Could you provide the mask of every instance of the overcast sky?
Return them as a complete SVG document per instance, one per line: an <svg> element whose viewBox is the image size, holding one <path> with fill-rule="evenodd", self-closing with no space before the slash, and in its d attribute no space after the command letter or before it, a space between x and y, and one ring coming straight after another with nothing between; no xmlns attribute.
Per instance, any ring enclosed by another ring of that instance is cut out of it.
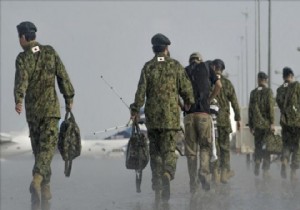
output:
<svg viewBox="0 0 300 210"><path fill-rule="evenodd" d="M120 125L126 124L129 118L129 110L105 83L101 78L101 74L105 79L124 100L128 104L132 103L136 89L141 70L145 62L153 57L150 40L155 33L164 33L171 41L170 51L172 57L180 61L183 66L187 66L189 54L198 50L203 56L205 60L219 58L224 60L227 72L236 89L240 102L244 106L251 90L255 84L255 1L126 1L13 1L0 1L1 11L1 132L16 131L27 127L25 114L17 115L14 109L13 89L15 70L15 58L22 49L19 44L16 27L21 21L32 21L37 27L37 40L42 44L51 44L57 51L66 67L75 89L74 114L84 136L93 132ZM276 93L277 84L282 83L281 75L275 74L275 70L281 70L285 66L289 66L294 70L295 75L299 75L300 55L296 48L300 45L300 29L299 25L300 15L300 1L285 1L272 1L272 90ZM268 1L261 1L261 70L267 72L267 63L268 29L267 25ZM248 73L245 72L245 32L246 24L248 41ZM243 13L247 11L249 15L247 23ZM62 108L62 117L65 110Z"/></svg>

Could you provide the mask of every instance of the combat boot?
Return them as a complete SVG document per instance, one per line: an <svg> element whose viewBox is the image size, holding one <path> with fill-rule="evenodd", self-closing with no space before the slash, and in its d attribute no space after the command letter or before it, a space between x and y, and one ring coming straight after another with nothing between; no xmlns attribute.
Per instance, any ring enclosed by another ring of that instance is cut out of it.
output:
<svg viewBox="0 0 300 210"><path fill-rule="evenodd" d="M212 182L216 184L219 184L220 182L220 177L219 170L217 169L213 169L212 176Z"/></svg>
<svg viewBox="0 0 300 210"><path fill-rule="evenodd" d="M41 183L43 179L43 178L40 174L36 173L35 173L33 177L33 179L30 186L31 200L32 204L36 205L40 205L41 199Z"/></svg>
<svg viewBox="0 0 300 210"><path fill-rule="evenodd" d="M227 173L227 169L222 169L221 172L221 181L224 185L225 184L228 182Z"/></svg>
<svg viewBox="0 0 300 210"><path fill-rule="evenodd" d="M169 173L167 172L166 171L163 175L162 180L162 191L161 196L162 200L167 201L170 199L170 182L171 178Z"/></svg>
<svg viewBox="0 0 300 210"><path fill-rule="evenodd" d="M271 179L271 175L269 174L269 170L263 170L263 178L264 180L268 180Z"/></svg>
<svg viewBox="0 0 300 210"><path fill-rule="evenodd" d="M296 169L291 169L290 176L291 183L292 182L294 182L298 180L296 174Z"/></svg>
<svg viewBox="0 0 300 210"><path fill-rule="evenodd" d="M48 184L42 184L41 187L41 196L42 200L47 200L47 201L51 199L52 197L52 195L50 189L50 185Z"/></svg>
<svg viewBox="0 0 300 210"><path fill-rule="evenodd" d="M229 170L227 173L227 180L228 180L235 176L235 172L233 170Z"/></svg>
<svg viewBox="0 0 300 210"><path fill-rule="evenodd" d="M287 178L287 174L286 170L288 163L287 159L285 159L282 161L281 170L281 176L284 180L285 179Z"/></svg>
<svg viewBox="0 0 300 210"><path fill-rule="evenodd" d="M255 162L254 171L254 175L257 176L259 175L260 169L260 162Z"/></svg>

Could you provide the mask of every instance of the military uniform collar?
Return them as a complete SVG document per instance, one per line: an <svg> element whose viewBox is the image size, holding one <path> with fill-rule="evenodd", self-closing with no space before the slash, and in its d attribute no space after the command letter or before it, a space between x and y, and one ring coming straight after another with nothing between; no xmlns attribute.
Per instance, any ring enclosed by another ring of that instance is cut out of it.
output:
<svg viewBox="0 0 300 210"><path fill-rule="evenodd" d="M30 41L27 46L24 47L24 51L27 51L32 49L32 48L41 45L36 41Z"/></svg>
<svg viewBox="0 0 300 210"><path fill-rule="evenodd" d="M164 59L168 56L164 54L166 53L162 52L161 52L155 55L155 59L159 62L162 62L166 60Z"/></svg>

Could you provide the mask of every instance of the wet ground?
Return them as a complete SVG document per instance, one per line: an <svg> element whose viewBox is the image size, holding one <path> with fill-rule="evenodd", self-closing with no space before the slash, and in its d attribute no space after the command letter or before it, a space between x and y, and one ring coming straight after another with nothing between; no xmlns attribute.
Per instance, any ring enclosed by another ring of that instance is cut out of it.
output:
<svg viewBox="0 0 300 210"><path fill-rule="evenodd" d="M171 198L168 204L157 206L154 203L154 193L151 189L151 180L149 164L143 172L142 193L136 193L135 188L135 172L125 168L124 157L112 157L82 156L74 160L71 176L67 179L64 175L64 164L59 154L56 154L52 164L52 179L51 183L53 197L50 204L46 209L57 210L152 210L156 209L169 210L240 210L300 210L300 182L292 183L288 180L282 180L280 177L280 167L279 163L272 163L271 168L272 179L264 181L261 176L257 177L253 175L252 169L247 167L245 155L240 155L232 154L232 167L235 172L235 176L227 185L221 184L217 186L212 186L211 192L205 192L200 189L197 195L192 200L189 190L189 180L187 171L186 158L181 156L178 160L177 169L175 180L171 182ZM33 163L33 158L30 153L26 153L11 157L1 157L1 210L31 210L30 200L29 187L31 179L31 171Z"/></svg>

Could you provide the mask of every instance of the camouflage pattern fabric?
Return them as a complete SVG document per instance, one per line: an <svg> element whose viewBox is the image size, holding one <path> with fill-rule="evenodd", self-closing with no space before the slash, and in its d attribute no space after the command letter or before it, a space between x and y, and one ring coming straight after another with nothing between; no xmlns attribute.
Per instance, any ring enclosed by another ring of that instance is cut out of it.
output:
<svg viewBox="0 0 300 210"><path fill-rule="evenodd" d="M132 112L138 113L145 102L145 109L146 125L148 129L180 129L180 110L178 104L178 97L181 96L185 103L190 104L194 103L193 92L191 84L181 64L177 61L161 53L159 53L151 60L145 64L142 70L134 102L130 107Z"/></svg>
<svg viewBox="0 0 300 210"><path fill-rule="evenodd" d="M150 164L152 172L152 184L153 190L161 189L162 185L162 176L164 172L168 172L173 180L174 179L176 168L177 156L175 153L177 142L176 136L178 131L169 130L153 129L149 129L148 132L149 143L150 157Z"/></svg>
<svg viewBox="0 0 300 210"><path fill-rule="evenodd" d="M230 172L230 144L229 135L232 131L232 127L230 119L230 103L232 107L234 112L234 118L236 122L241 120L239 103L237 99L234 87L231 82L231 81L226 78L222 75L220 75L221 77L220 79L222 84L222 88L216 98L218 102L220 107L217 119L218 136L217 141L218 143L219 159L217 160L221 169L228 169Z"/></svg>
<svg viewBox="0 0 300 210"><path fill-rule="evenodd" d="M186 104L190 104L194 103L192 87L183 67L179 62L162 53L158 53L149 61L145 64L141 72L140 78L135 96L134 104L130 104L131 114L138 113L145 102L145 108L146 126L148 130L148 136L150 143L150 163L152 171L152 182L154 191L162 186L162 177L163 173L168 172L173 180L175 174L177 157L175 153L176 145L176 130L180 130L180 109L178 105L179 96L183 99Z"/></svg>
<svg viewBox="0 0 300 210"><path fill-rule="evenodd" d="M211 149L212 151L211 144L211 126L212 124L210 115L205 113L192 113L184 116L185 134L185 153L187 157L188 168L189 172L190 180L190 187L193 188L197 186L197 169L198 165L197 160L197 156L198 146L200 146L200 161L199 174L207 180L210 173L210 165Z"/></svg>
<svg viewBox="0 0 300 210"><path fill-rule="evenodd" d="M269 170L270 166L270 153L265 150L266 146L266 133L270 132L270 129L255 129L254 134L254 141L255 145L254 158L256 163L261 163L262 160L263 162L262 169L265 170Z"/></svg>
<svg viewBox="0 0 300 210"><path fill-rule="evenodd" d="M259 87L253 90L252 89L250 96L250 100L248 109L249 123L249 127L252 129L269 129L271 124L274 124L274 101L273 94L271 89L266 87Z"/></svg>
<svg viewBox="0 0 300 210"><path fill-rule="evenodd" d="M231 129L228 127L218 126L218 135L217 142L219 152L218 155L218 160L220 169L227 169L229 172L230 170L230 141L229 137L230 131Z"/></svg>
<svg viewBox="0 0 300 210"><path fill-rule="evenodd" d="M300 163L300 135L299 128L295 127L286 126L282 126L282 136L283 144L282 159L290 160L290 155L291 157L291 168L294 169L299 169Z"/></svg>
<svg viewBox="0 0 300 210"><path fill-rule="evenodd" d="M221 74L221 79L222 87L219 94L218 94L216 98L219 104L220 109L219 110L218 118L217 119L217 123L218 127L223 127L230 128L229 132L231 133L232 131L231 123L230 118L230 103L232 107L235 115L234 117L235 121L239 121L241 120L239 103L238 102L236 95L235 90L230 80L229 80L222 75Z"/></svg>
<svg viewBox="0 0 300 210"><path fill-rule="evenodd" d="M299 146L300 142L300 131L299 133L300 125L300 86L299 82L294 82L289 84L285 83L277 89L276 101L280 110L281 114L280 123L282 127L282 138L283 144L282 159L289 161L291 155L291 169L299 169L300 161L300 150Z"/></svg>
<svg viewBox="0 0 300 210"><path fill-rule="evenodd" d="M33 40L26 49L17 56L16 61L16 67L14 91L15 103L22 103L25 96L25 104L27 121L33 121L37 119L42 119L46 117L55 117L60 118L60 107L58 98L55 89L55 78L57 78L57 82L61 93L63 94L66 104L72 103L74 94L74 90L64 66L58 55L51 46L43 46ZM40 51L34 53L31 49L37 46L39 47Z"/></svg>
<svg viewBox="0 0 300 210"><path fill-rule="evenodd" d="M44 179L43 182L47 183L50 182L51 171L50 164L57 144L58 136L58 121L60 117L60 107L58 98L55 89L55 77L57 80L58 86L65 99L65 103L68 104L72 103L74 94L74 90L64 66L58 55L51 46L44 46L35 41L31 41L28 46L24 48L24 52L19 53L16 59L16 66L14 92L15 104L22 103L25 97L26 119L29 125L31 142L35 160L33 171L42 175Z"/></svg>
<svg viewBox="0 0 300 210"><path fill-rule="evenodd" d="M291 84L286 83L277 89L277 93L276 100L281 112L281 125L284 125L294 127L300 127L300 83L296 81L297 82L289 83Z"/></svg>
<svg viewBox="0 0 300 210"><path fill-rule="evenodd" d="M32 171L33 175L37 173L43 176L43 183L47 185L50 181L51 173L51 169L50 165L56 149L58 137L58 126L59 118L43 118L45 119L28 122L29 127L31 143L33 152L35 159L34 167Z"/></svg>

